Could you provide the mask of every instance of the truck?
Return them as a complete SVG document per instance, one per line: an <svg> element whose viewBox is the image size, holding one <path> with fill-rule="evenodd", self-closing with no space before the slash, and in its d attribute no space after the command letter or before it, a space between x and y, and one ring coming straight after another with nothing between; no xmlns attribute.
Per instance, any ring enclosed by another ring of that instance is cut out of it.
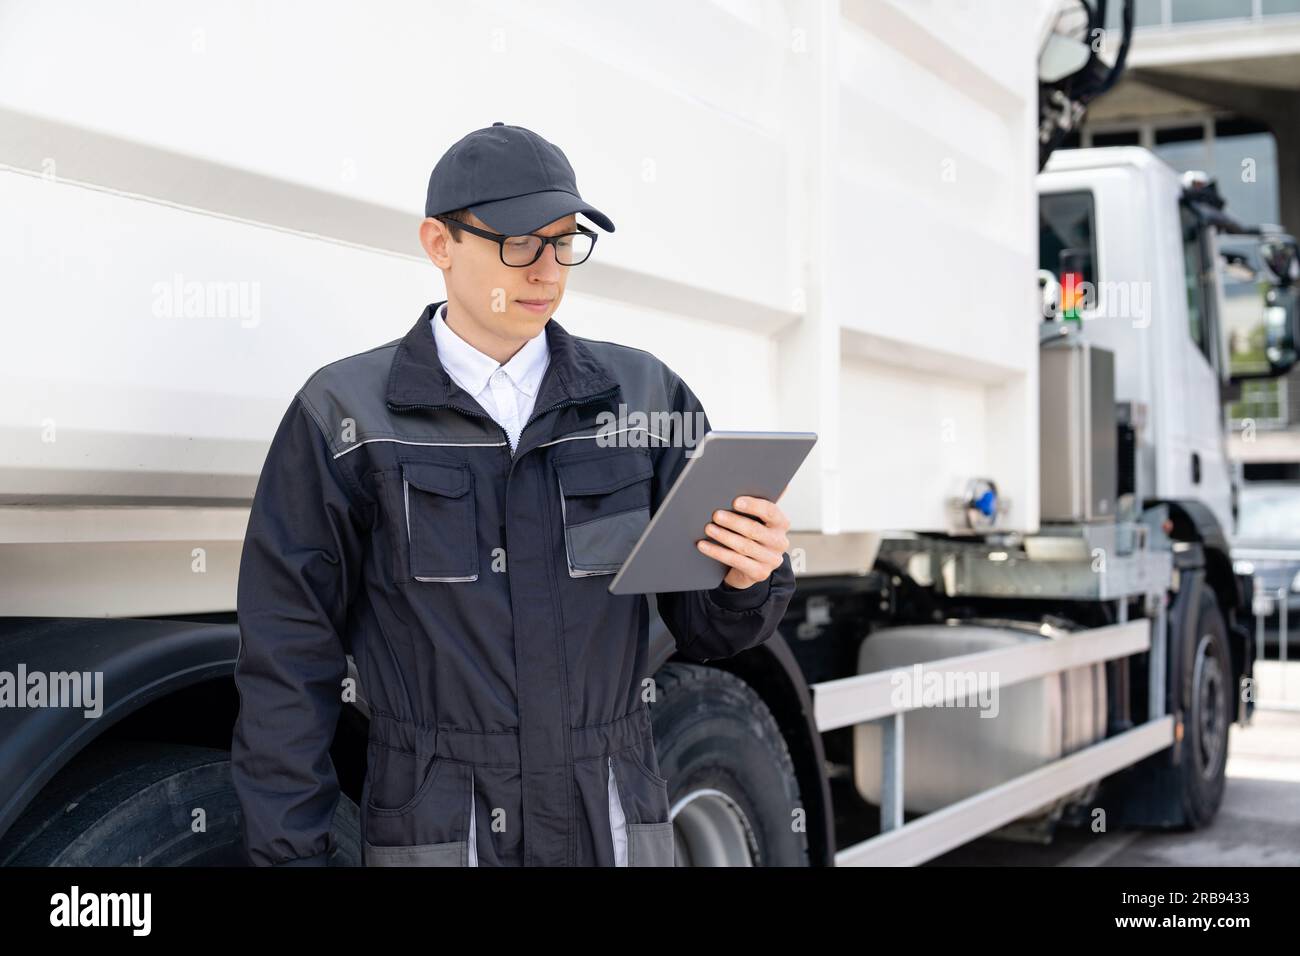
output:
<svg viewBox="0 0 1300 956"><path fill-rule="evenodd" d="M564 144L588 195L620 224L570 286L559 320L570 332L650 349L691 383L717 428L816 431L820 441L783 496L798 587L778 635L730 659L684 661L657 615L651 619L648 685L660 779L669 791L678 866L919 865L986 834L1046 840L1061 825L1204 827L1224 795L1229 724L1251 714L1250 580L1229 559L1234 490L1224 442L1234 342L1267 340L1266 376L1295 362L1295 308L1229 337L1216 241L1234 227L1207 179L1181 176L1142 148L1056 149L1121 67L1128 34L1090 44L1106 3L985 5L854 0L672 4L632 15L612 5L554 9L520 0L487 8L413 4L321 9L307 22L275 6L230 5L196 20L168 5L143 5L131 19L88 8L73 25L32 7L0 29L0 258L10 302L0 424L9 452L0 466L0 691L0 862L9 865L212 865L244 862L229 757L239 636L234 584L249 505L272 431L297 385L325 363L398 337L438 291L416 241L425 178L434 158L462 132L504 119ZM335 728L331 757L339 782L332 865L358 865L369 714L362 686ZM429 61L441 76L474 76L473 88L429 90Z"/></svg>

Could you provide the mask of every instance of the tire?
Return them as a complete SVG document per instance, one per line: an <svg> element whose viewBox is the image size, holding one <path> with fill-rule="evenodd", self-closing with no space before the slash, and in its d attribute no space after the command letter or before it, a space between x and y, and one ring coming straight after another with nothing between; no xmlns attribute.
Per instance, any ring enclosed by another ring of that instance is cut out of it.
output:
<svg viewBox="0 0 1300 956"><path fill-rule="evenodd" d="M240 806L233 788L228 751L181 745L129 741L93 746L58 773L0 841L0 866L247 866L242 847ZM361 866L359 811L354 801L341 793L332 831L338 845L328 865ZM194 833L195 811L203 810L204 829Z"/></svg>
<svg viewBox="0 0 1300 956"><path fill-rule="evenodd" d="M1181 764L1183 809L1187 826L1196 829L1209 824L1220 806L1225 788L1227 750L1236 697L1232 684L1233 669L1228 645L1226 625L1213 591L1208 585L1202 587L1196 627L1183 654L1182 695L1184 706L1184 738Z"/></svg>
<svg viewBox="0 0 1300 956"><path fill-rule="evenodd" d="M670 661L655 675L656 699L650 706L660 774L668 780L669 801L674 825L676 864L680 866L809 866L809 855L804 813L792 760L773 715L752 688L734 675L695 664Z"/></svg>

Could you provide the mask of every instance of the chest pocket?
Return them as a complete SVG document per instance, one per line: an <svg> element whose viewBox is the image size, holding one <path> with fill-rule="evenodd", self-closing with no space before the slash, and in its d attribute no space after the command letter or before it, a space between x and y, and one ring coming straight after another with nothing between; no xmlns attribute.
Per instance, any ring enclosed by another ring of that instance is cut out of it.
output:
<svg viewBox="0 0 1300 956"><path fill-rule="evenodd" d="M403 504L406 525L410 575L414 580L424 582L474 582L478 576L477 527L472 475L467 465L446 464L430 462L405 462L401 464Z"/></svg>
<svg viewBox="0 0 1300 956"><path fill-rule="evenodd" d="M638 448L619 448L579 457L557 459L555 463L563 521L568 570L571 577L611 574L618 571L649 522L653 465L648 453Z"/></svg>

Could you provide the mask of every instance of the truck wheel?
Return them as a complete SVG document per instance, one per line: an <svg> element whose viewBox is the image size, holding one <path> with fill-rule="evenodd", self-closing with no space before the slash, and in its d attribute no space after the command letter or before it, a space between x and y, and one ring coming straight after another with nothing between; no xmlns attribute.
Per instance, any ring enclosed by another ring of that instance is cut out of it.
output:
<svg viewBox="0 0 1300 956"><path fill-rule="evenodd" d="M1225 624L1213 591L1207 586L1202 589L1196 629L1184 651L1182 697L1184 704L1184 732L1182 762L1184 814L1189 827L1198 828L1207 825L1217 812L1223 796L1230 724L1233 713L1232 669Z"/></svg>
<svg viewBox="0 0 1300 956"><path fill-rule="evenodd" d="M650 706L658 760L662 776L668 779L669 804L674 826L676 862L678 866L809 866L808 843L801 801L793 764L776 722L761 698L745 682L728 673L693 664L670 662L655 675L656 699Z"/></svg>
<svg viewBox="0 0 1300 956"><path fill-rule="evenodd" d="M0 865L39 866L247 866L241 844L241 811L232 783L229 752L183 745L129 741L93 746L57 774L0 841ZM332 831L338 846L329 865L361 865L358 805L341 793ZM204 828L195 833L198 820Z"/></svg>

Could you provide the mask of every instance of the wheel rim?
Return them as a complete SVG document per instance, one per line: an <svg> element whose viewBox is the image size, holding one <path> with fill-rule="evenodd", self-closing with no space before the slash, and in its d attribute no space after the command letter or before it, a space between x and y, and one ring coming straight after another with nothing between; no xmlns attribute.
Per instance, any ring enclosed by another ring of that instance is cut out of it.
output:
<svg viewBox="0 0 1300 956"><path fill-rule="evenodd" d="M1224 732L1227 721L1227 708L1222 664L1213 651L1213 636L1201 635L1197 648L1194 669L1195 709L1193 730L1200 759L1202 776L1208 779L1215 777L1225 744Z"/></svg>
<svg viewBox="0 0 1300 956"><path fill-rule="evenodd" d="M674 828L676 865L703 867L746 867L755 865L756 847L753 829L743 809L727 794L712 788L697 788L681 796L670 809Z"/></svg>

